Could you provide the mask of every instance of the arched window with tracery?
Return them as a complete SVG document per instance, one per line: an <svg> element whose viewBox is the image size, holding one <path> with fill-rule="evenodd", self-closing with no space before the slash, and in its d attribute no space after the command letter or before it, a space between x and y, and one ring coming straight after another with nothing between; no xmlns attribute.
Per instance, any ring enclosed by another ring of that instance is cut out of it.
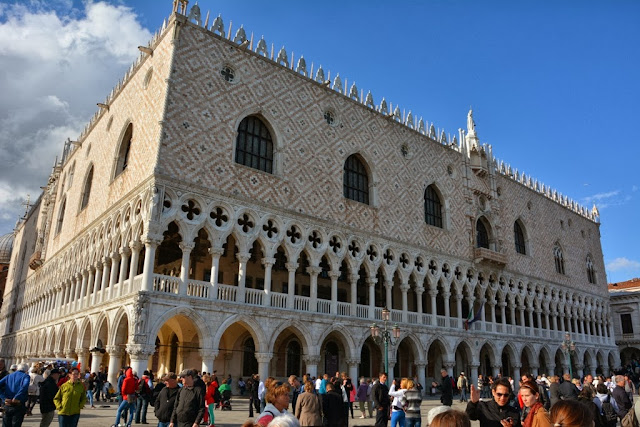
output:
<svg viewBox="0 0 640 427"><path fill-rule="evenodd" d="M274 153L272 136L266 124L259 118L255 116L248 116L243 119L238 128L238 133L236 142L235 159L236 163L269 173L273 173L273 163Z"/></svg>
<svg viewBox="0 0 640 427"><path fill-rule="evenodd" d="M124 171L126 170L130 161L129 157L133 139L133 124L129 123L125 131L122 139L119 146L115 169L114 178L120 175Z"/></svg>
<svg viewBox="0 0 640 427"><path fill-rule="evenodd" d="M522 225L521 226L520 221L514 221L514 236L515 246L516 252L521 254L526 255L526 250L525 237Z"/></svg>
<svg viewBox="0 0 640 427"><path fill-rule="evenodd" d="M64 198L61 204L61 206L58 213L58 216L55 233L56 235L60 233L62 229L66 207L66 198Z"/></svg>
<svg viewBox="0 0 640 427"><path fill-rule="evenodd" d="M435 226L443 229L443 223L442 206L440 198L434 186L430 185L425 189L424 200L425 222L429 225Z"/></svg>
<svg viewBox="0 0 640 427"><path fill-rule="evenodd" d="M559 244L560 243L556 243L553 249L556 273L565 274L565 269L563 253L562 249Z"/></svg>
<svg viewBox="0 0 640 427"><path fill-rule="evenodd" d="M344 164L343 179L343 187L344 197L361 203L369 204L369 177L364 163L357 154L353 154L347 158Z"/></svg>
<svg viewBox="0 0 640 427"><path fill-rule="evenodd" d="M91 190L94 171L93 165L91 165L85 179L83 190L81 198L81 203L80 210L83 210L88 204L90 197Z"/></svg>
<svg viewBox="0 0 640 427"><path fill-rule="evenodd" d="M489 249L489 234L483 220L479 218L476 224L476 232L477 248L484 248Z"/></svg>
<svg viewBox="0 0 640 427"><path fill-rule="evenodd" d="M594 284L596 284L596 279L594 266L592 260L591 255L588 255L586 259L586 266L588 279L589 283Z"/></svg>

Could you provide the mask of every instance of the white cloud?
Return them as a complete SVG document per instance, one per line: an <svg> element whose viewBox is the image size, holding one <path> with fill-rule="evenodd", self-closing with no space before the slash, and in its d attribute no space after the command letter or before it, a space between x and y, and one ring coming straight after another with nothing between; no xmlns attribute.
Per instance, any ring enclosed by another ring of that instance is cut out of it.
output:
<svg viewBox="0 0 640 427"><path fill-rule="evenodd" d="M611 192L602 193L598 193L594 195L585 197L584 199L585 199L587 203L593 201L595 202L611 198L619 195L620 194L620 190L609 191Z"/></svg>
<svg viewBox="0 0 640 427"><path fill-rule="evenodd" d="M24 208L20 205L28 192L34 200L40 192L39 187L45 184L56 156L61 153L64 142L68 137L75 139L97 108L96 103L103 100L139 53L136 47L147 43L152 34L139 23L134 12L129 7L112 5L102 2L83 2L82 9L74 9L70 0L41 1L32 0L22 5L0 6L0 113L0 230L0 234L9 230Z"/></svg>
<svg viewBox="0 0 640 427"><path fill-rule="evenodd" d="M607 270L612 272L633 270L640 269L640 262L634 260L630 260L625 257L620 257L614 259L608 263L606 265Z"/></svg>

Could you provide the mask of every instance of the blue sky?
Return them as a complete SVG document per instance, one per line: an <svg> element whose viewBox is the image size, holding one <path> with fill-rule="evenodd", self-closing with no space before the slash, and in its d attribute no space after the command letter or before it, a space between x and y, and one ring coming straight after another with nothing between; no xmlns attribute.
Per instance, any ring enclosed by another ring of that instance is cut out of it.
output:
<svg viewBox="0 0 640 427"><path fill-rule="evenodd" d="M466 112L472 106L480 140L493 145L494 155L589 208L596 202L601 214L602 245L610 283L640 277L640 225L640 179L635 167L640 155L635 128L639 126L640 74L640 1L409 1L398 3L375 1L221 1L201 0L202 19L211 11L210 23L220 13L228 30L231 21L233 34L242 23L248 35L264 36L267 42L316 64L372 93L376 102L383 98L453 134L466 125ZM145 44L171 12L172 0L91 2L30 0L29 2L0 2L0 93L9 94L0 99L0 166L0 219L0 234L11 231L21 210L20 203L27 193L36 195L67 137L74 139L137 54L136 45Z"/></svg>

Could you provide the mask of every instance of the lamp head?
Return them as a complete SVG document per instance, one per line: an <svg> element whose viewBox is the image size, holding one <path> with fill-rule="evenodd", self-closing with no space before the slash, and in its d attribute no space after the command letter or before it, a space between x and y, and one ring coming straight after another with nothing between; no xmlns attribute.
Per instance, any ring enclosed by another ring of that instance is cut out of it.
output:
<svg viewBox="0 0 640 427"><path fill-rule="evenodd" d="M382 320L386 322L387 321L389 321L390 317L390 312L385 306L382 311Z"/></svg>

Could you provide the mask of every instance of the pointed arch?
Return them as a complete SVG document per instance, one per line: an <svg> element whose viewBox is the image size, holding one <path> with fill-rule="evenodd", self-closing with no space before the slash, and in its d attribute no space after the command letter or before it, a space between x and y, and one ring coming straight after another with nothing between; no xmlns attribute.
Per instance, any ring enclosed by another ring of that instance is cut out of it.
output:
<svg viewBox="0 0 640 427"><path fill-rule="evenodd" d="M194 326L200 342L203 348L210 348L211 338L211 332L208 326L210 321L201 316L201 314L189 307L183 306L178 306L163 313L155 322L150 329L148 336L154 339L160 334L160 330L167 321L173 317L181 315L191 320ZM229 320L233 319L233 317L226 322L219 326L218 332L221 336L224 331L224 325L228 324Z"/></svg>
<svg viewBox="0 0 640 427"><path fill-rule="evenodd" d="M355 201L369 205L370 203L370 175L368 165L362 156L357 153L351 155L345 160L343 168L343 193L344 197Z"/></svg>
<svg viewBox="0 0 640 427"><path fill-rule="evenodd" d="M64 196L61 203L59 208L58 213L56 224L55 233L57 235L61 232L64 220L65 213L66 209L66 196Z"/></svg>
<svg viewBox="0 0 640 427"><path fill-rule="evenodd" d="M476 222L476 247L490 249L490 244L492 240L492 231L491 226L489 222L485 216L480 216Z"/></svg>
<svg viewBox="0 0 640 427"><path fill-rule="evenodd" d="M114 179L127 169L130 162L130 153L133 142L133 133L134 129L132 121L127 121L121 133L117 150L115 156L113 178Z"/></svg>
<svg viewBox="0 0 640 427"><path fill-rule="evenodd" d="M266 172L271 174L274 170L274 142L269 128L263 119L256 115L250 115L243 118L237 128L237 132L235 152L235 162L239 164Z"/></svg>
<svg viewBox="0 0 640 427"><path fill-rule="evenodd" d="M515 248L516 252L523 255L527 255L529 253L528 248L528 240L527 236L526 229L522 220L519 217L514 223L513 227L514 229L514 240Z"/></svg>
<svg viewBox="0 0 640 427"><path fill-rule="evenodd" d="M425 222L430 225L440 228L444 228L444 205L441 193L434 183L427 186L424 192L424 206Z"/></svg>
<svg viewBox="0 0 640 427"><path fill-rule="evenodd" d="M266 352L268 341L259 323L253 317L237 314L230 317L218 326L216 333L212 338L212 344L211 348L218 348L223 335L228 328L233 324L238 323L245 327L254 340L256 352Z"/></svg>
<svg viewBox="0 0 640 427"><path fill-rule="evenodd" d="M94 167L92 162L89 166L85 175L82 192L81 197L81 201L79 211L84 210L87 206L89 202L91 192L92 184L94 173Z"/></svg>

